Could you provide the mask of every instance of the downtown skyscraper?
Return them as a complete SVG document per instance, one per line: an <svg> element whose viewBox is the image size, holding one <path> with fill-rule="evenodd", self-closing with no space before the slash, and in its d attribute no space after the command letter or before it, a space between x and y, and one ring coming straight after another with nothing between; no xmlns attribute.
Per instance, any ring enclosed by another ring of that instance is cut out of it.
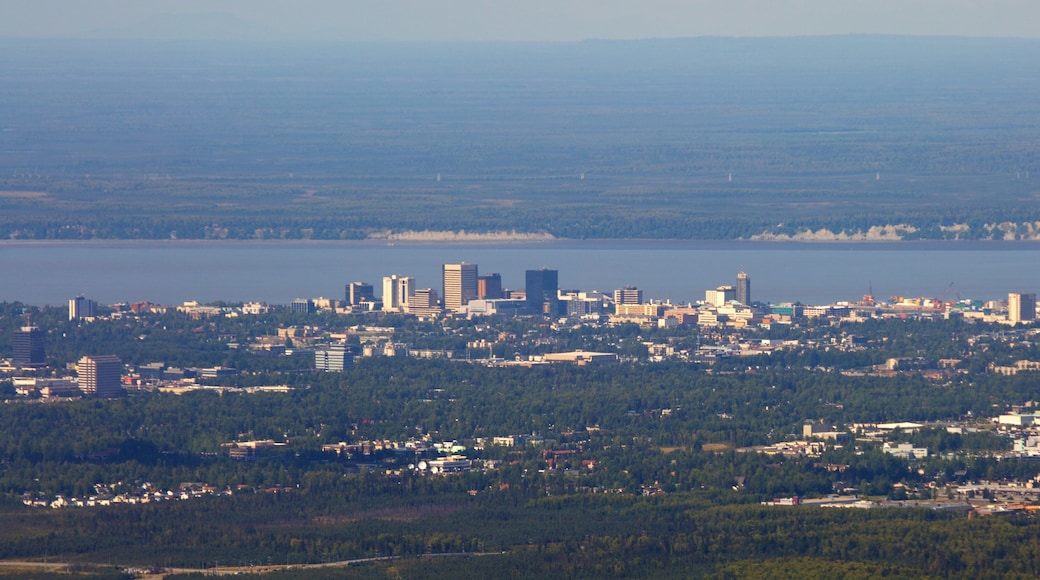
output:
<svg viewBox="0 0 1040 580"><path fill-rule="evenodd" d="M459 309L478 297L478 269L476 264L460 263L456 264L443 264L443 293L444 309L451 311Z"/></svg>

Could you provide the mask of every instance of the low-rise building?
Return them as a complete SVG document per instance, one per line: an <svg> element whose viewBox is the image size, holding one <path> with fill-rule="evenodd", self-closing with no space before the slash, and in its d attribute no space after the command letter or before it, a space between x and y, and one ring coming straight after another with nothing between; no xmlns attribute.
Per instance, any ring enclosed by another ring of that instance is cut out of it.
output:
<svg viewBox="0 0 1040 580"><path fill-rule="evenodd" d="M882 451L897 457L905 459L923 459L928 457L929 453L927 448L914 447L911 443L902 443L894 444L890 442L885 442L882 447Z"/></svg>
<svg viewBox="0 0 1040 580"><path fill-rule="evenodd" d="M616 362L620 359L616 353L589 352L580 350L571 352L557 353L550 353L542 356L543 360L550 362L570 362L578 364L580 366L590 364L599 364L612 362Z"/></svg>

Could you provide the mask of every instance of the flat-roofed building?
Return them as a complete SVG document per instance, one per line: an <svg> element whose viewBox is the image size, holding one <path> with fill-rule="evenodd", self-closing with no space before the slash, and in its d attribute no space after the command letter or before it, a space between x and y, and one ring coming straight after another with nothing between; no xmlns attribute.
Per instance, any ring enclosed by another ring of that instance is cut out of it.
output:
<svg viewBox="0 0 1040 580"><path fill-rule="evenodd" d="M76 380L70 377L55 378L51 377L14 377L12 382L17 394L24 396L38 393L44 398L77 396L81 394Z"/></svg>
<svg viewBox="0 0 1040 580"><path fill-rule="evenodd" d="M242 310L243 314L257 315L269 313L270 308L267 304L263 303L249 302L251 303L243 303Z"/></svg>
<svg viewBox="0 0 1040 580"><path fill-rule="evenodd" d="M371 302L375 302L374 290L372 285L364 282L351 282L345 286L345 297L346 301L349 306L358 306L364 301Z"/></svg>
<svg viewBox="0 0 1040 580"><path fill-rule="evenodd" d="M414 295L414 279L411 277L395 275L387 276L383 278L382 311L403 312L409 303L410 298Z"/></svg>
<svg viewBox="0 0 1040 580"><path fill-rule="evenodd" d="M102 398L120 396L123 391L121 384L123 366L121 360L114 355L83 356L78 362L79 388L85 395Z"/></svg>
<svg viewBox="0 0 1040 580"><path fill-rule="evenodd" d="M1012 325L1021 322L1031 322L1036 320L1036 293L1009 293L1008 298L1008 320Z"/></svg>
<svg viewBox="0 0 1040 580"><path fill-rule="evenodd" d="M321 348L315 350L315 369L322 370L328 372L340 372L353 369L354 365L354 353L351 347L342 343L333 343Z"/></svg>
<svg viewBox="0 0 1040 580"><path fill-rule="evenodd" d="M626 287L614 290L613 299L615 306L622 305L637 305L643 303L643 295L642 291L635 287Z"/></svg>
<svg viewBox="0 0 1040 580"><path fill-rule="evenodd" d="M310 314L315 312L316 308L314 303L311 299L296 298L291 303L291 312L294 314Z"/></svg>
<svg viewBox="0 0 1040 580"><path fill-rule="evenodd" d="M616 362L620 359L616 353L591 352L583 351L571 351L573 352L554 353L550 353L543 355L543 360L547 362L568 362L575 363L580 366L591 364L601 364L611 362Z"/></svg>
<svg viewBox="0 0 1040 580"><path fill-rule="evenodd" d="M636 316L659 317L663 316L665 312L669 309L669 305L658 303L648 303L646 304L615 304L615 314L621 316Z"/></svg>
<svg viewBox="0 0 1040 580"><path fill-rule="evenodd" d="M477 316L487 316L498 315L508 317L517 316L526 311L527 309L525 300L519 299L477 299L479 300L470 301L467 312L470 317Z"/></svg>
<svg viewBox="0 0 1040 580"><path fill-rule="evenodd" d="M80 320L86 318L92 318L96 316L97 304L92 300L87 299L83 296L79 296L69 300L69 320Z"/></svg>
<svg viewBox="0 0 1040 580"><path fill-rule="evenodd" d="M707 290L705 294L705 302L710 305L718 307L722 306L731 301L736 299L736 289L732 286L725 285L727 286L720 286L713 290Z"/></svg>
<svg viewBox="0 0 1040 580"><path fill-rule="evenodd" d="M501 275L497 273L493 273L483 276L478 276L478 280L477 299L498 299L505 298L503 290Z"/></svg>
<svg viewBox="0 0 1040 580"><path fill-rule="evenodd" d="M478 269L476 264L460 263L456 264L443 264L443 290L444 308L448 310L457 310L464 306L470 301L478 298Z"/></svg>
<svg viewBox="0 0 1040 580"><path fill-rule="evenodd" d="M561 305L561 310L566 312L566 316L579 316L598 315L602 314L603 308L603 302L600 298L583 296L584 293L575 293L566 295L560 297Z"/></svg>
<svg viewBox="0 0 1040 580"><path fill-rule="evenodd" d="M418 316L439 316L443 311L440 305L439 298L437 292L430 288L415 290L413 295L409 298L409 302L406 307L406 311L411 314Z"/></svg>
<svg viewBox="0 0 1040 580"><path fill-rule="evenodd" d="M12 362L15 366L26 367L39 367L45 365L44 332L35 326L25 326L14 332L12 338L13 355Z"/></svg>
<svg viewBox="0 0 1040 580"><path fill-rule="evenodd" d="M770 305L770 313L781 316L785 316L793 319L798 318L802 318L804 314L804 306L797 303L782 303L775 305Z"/></svg>
<svg viewBox="0 0 1040 580"><path fill-rule="evenodd" d="M527 305L534 313L554 316L558 314L559 307L558 292L559 294L558 271L544 268L537 270L526 270L525 275L525 298Z"/></svg>

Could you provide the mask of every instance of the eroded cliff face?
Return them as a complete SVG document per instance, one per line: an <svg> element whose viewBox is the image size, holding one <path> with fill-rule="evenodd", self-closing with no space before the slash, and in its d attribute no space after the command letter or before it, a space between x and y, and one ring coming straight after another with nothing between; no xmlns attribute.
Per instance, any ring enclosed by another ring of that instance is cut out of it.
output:
<svg viewBox="0 0 1040 580"><path fill-rule="evenodd" d="M751 237L752 240L799 241L896 241L905 239L905 234L918 232L917 228L904 224L889 224L881 226L873 226L866 231L858 230L850 233L844 230L837 232L824 228L814 231L808 229L792 234L777 234L766 232Z"/></svg>
<svg viewBox="0 0 1040 580"><path fill-rule="evenodd" d="M837 232L824 228L818 230L804 229L793 234L766 232L751 236L750 240L771 241L896 241L919 238L911 235L920 232L919 228L906 224L888 224L872 227L865 231L858 229L854 231L841 230ZM981 232L975 231L967 224L942 225L938 227L941 237L923 235L923 239L958 240L1040 241L1040 222L1003 222L982 225Z"/></svg>
<svg viewBox="0 0 1040 580"><path fill-rule="evenodd" d="M989 234L989 239L1016 240L1040 240L1040 222L1024 222L1020 223L1010 222L1003 222L998 224L986 224L984 227Z"/></svg>
<svg viewBox="0 0 1040 580"><path fill-rule="evenodd" d="M908 224L893 224L875 225L866 230L859 229L851 230L843 229L836 231L826 228L815 230L805 228L792 234L766 231L746 239L757 241L899 241L915 239L946 240L993 240L1016 241L1040 241L1040 221L1034 222L1012 222L988 223L975 230L968 224L962 223L938 226L939 236L933 232L919 235L921 231L918 227ZM368 239L375 240L423 242L455 241L466 242L494 241L498 242L521 241L548 241L560 239L548 232L498 231L489 232L426 230L419 231L411 230L398 231L385 230L368 234Z"/></svg>

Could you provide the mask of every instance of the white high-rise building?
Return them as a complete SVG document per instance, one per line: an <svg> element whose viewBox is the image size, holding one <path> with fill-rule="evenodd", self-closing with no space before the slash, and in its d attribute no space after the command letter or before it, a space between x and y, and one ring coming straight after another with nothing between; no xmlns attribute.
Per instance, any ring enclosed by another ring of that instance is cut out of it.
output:
<svg viewBox="0 0 1040 580"><path fill-rule="evenodd" d="M643 303L643 291L631 286L614 290L613 298L615 305L627 305L632 304L637 305Z"/></svg>
<svg viewBox="0 0 1040 580"><path fill-rule="evenodd" d="M736 299L736 289L732 286L720 286L713 290L707 290L705 294L705 302L712 306L719 307L724 305L730 301Z"/></svg>
<svg viewBox="0 0 1040 580"><path fill-rule="evenodd" d="M456 310L467 304L471 300L478 299L478 269L476 264L459 263L457 264L443 264L443 291L444 309L449 310Z"/></svg>
<svg viewBox="0 0 1040 580"><path fill-rule="evenodd" d="M383 278L383 293L382 298L384 311L399 312L403 312L409 304L409 299L414 293L414 278L396 275Z"/></svg>
<svg viewBox="0 0 1040 580"><path fill-rule="evenodd" d="M316 369L328 372L339 372L353 369L354 365L354 354L352 348L342 343L332 343L323 348L315 349L315 365Z"/></svg>

